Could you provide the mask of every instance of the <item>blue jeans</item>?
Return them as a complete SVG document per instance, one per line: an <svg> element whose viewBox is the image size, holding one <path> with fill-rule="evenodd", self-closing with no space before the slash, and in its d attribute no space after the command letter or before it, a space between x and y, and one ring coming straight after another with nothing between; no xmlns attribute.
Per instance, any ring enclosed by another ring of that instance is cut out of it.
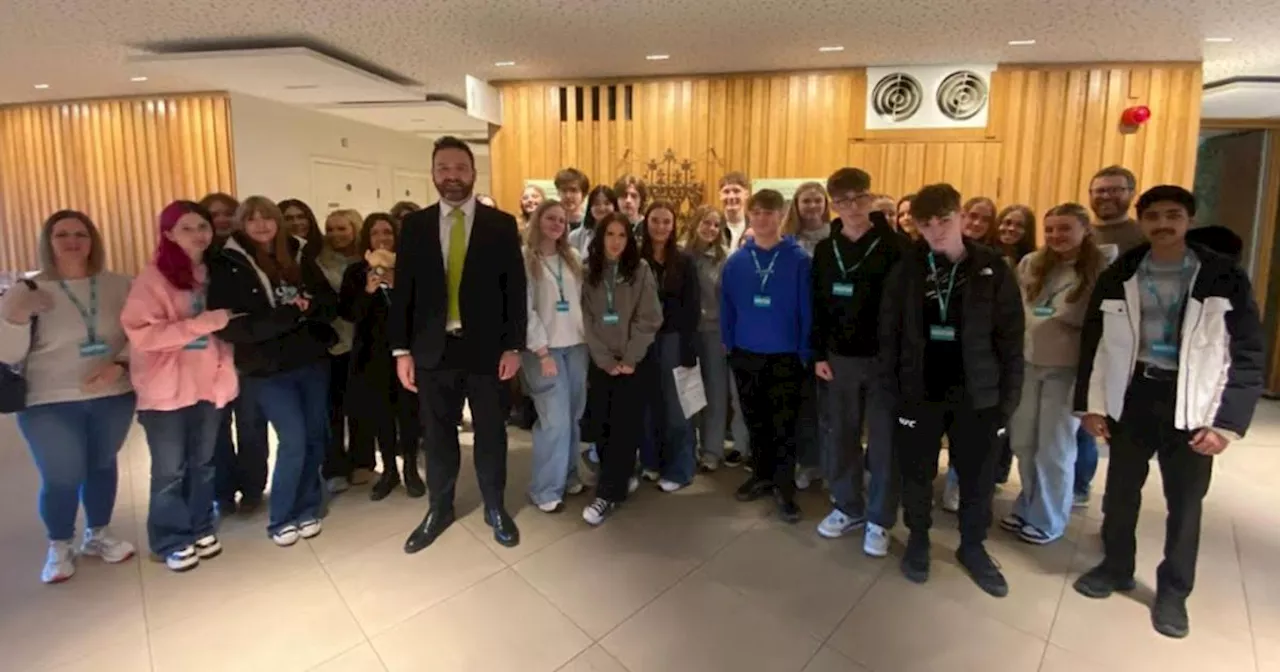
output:
<svg viewBox="0 0 1280 672"><path fill-rule="evenodd" d="M695 462L691 437L692 425L686 417L680 404L673 372L680 364L680 354L679 333L658 334L651 356L656 356L656 360L660 382L656 389L657 397L648 403L649 415L653 430L650 434L658 460L658 468L662 479L683 485L692 482L695 474Z"/></svg>
<svg viewBox="0 0 1280 672"><path fill-rule="evenodd" d="M1070 517L1079 420L1072 414L1071 393L1075 379L1075 369L1037 366L1027 363L1021 401L1009 424L1009 435L1014 453L1017 457L1022 489L1014 504L1012 512L1053 540L1065 534Z"/></svg>
<svg viewBox="0 0 1280 672"><path fill-rule="evenodd" d="M223 413L215 446L215 501L226 504L235 504L237 491L244 499L257 500L261 498L266 488L269 451L267 424L252 393L253 389L246 378L241 380L240 395ZM234 414L234 439L232 430Z"/></svg>
<svg viewBox="0 0 1280 672"><path fill-rule="evenodd" d="M580 423L586 404L586 374L588 354L586 344L548 350L548 356L555 363L557 371L554 377L542 376L541 364L537 356L527 351L523 354L522 374L539 417L533 429L533 462L529 495L534 504L539 505L562 500L568 483L578 481L578 459L577 448L580 442Z"/></svg>
<svg viewBox="0 0 1280 672"><path fill-rule="evenodd" d="M1076 433L1077 451L1075 466L1073 490L1075 495L1088 496L1091 490L1091 484L1097 471L1099 457L1096 439L1082 427Z"/></svg>
<svg viewBox="0 0 1280 672"><path fill-rule="evenodd" d="M712 457L718 462L724 459L726 426L730 398L727 354L724 350L719 331L698 333L698 354L707 404L695 417L697 434L699 435L701 452Z"/></svg>
<svg viewBox="0 0 1280 672"><path fill-rule="evenodd" d="M328 389L329 368L326 360L311 365L263 378L245 377L241 383L250 388L262 413L275 429L278 441L276 462L273 470L269 504L268 534L272 534L289 525L299 525L319 518L322 504L322 480L320 472L328 440L329 426Z"/></svg>
<svg viewBox="0 0 1280 672"><path fill-rule="evenodd" d="M214 526L211 508L214 496L214 449L224 413L209 402L200 402L194 405L172 411L138 411L138 419L146 434L151 456L150 500L147 527L150 548L153 553L164 556L192 545L197 540L214 532Z"/></svg>
<svg viewBox="0 0 1280 672"><path fill-rule="evenodd" d="M70 541L74 538L78 507L83 504L88 528L104 527L111 522L118 486L117 455L131 428L136 402L135 394L131 393L89 400L46 404L30 407L17 414L17 425L28 445L42 479L39 501L39 512L51 541Z"/></svg>

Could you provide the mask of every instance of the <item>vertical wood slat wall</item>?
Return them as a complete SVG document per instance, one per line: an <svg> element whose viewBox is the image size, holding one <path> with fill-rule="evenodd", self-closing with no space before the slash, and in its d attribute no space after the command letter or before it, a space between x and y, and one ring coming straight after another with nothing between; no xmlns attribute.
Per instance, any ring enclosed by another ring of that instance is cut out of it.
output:
<svg viewBox="0 0 1280 672"><path fill-rule="evenodd" d="M229 100L222 94L136 99L81 101L0 108L0 270L28 271L38 267L37 242L41 225L50 214L64 208L82 210L94 220L103 235L108 269L133 275L152 257L157 236L157 212L175 198L197 200L213 190L234 193Z"/></svg>
<svg viewBox="0 0 1280 672"><path fill-rule="evenodd" d="M1094 64L1063 66L1001 66L992 78L990 120L986 130L883 132L865 130L866 70L758 75L736 75L601 82L532 82L503 84L504 122L492 141L494 193L504 207L513 208L526 179L550 179L559 167L576 166L597 182L610 182L624 172L643 173L645 163L671 148L679 158L693 160L712 200L717 177L728 170L742 170L753 178L823 178L839 166L856 165L872 173L874 190L900 196L928 182L949 180L967 195L989 195L1002 204L1028 203L1037 213L1066 200L1087 201L1087 182L1096 169L1116 162L1135 170L1140 187L1163 183L1192 184L1198 132L1201 82L1200 64ZM597 121L579 119L571 97L562 123L559 86L632 85L634 100L631 120ZM1135 133L1120 133L1120 111L1133 105L1149 105L1153 118Z"/></svg>

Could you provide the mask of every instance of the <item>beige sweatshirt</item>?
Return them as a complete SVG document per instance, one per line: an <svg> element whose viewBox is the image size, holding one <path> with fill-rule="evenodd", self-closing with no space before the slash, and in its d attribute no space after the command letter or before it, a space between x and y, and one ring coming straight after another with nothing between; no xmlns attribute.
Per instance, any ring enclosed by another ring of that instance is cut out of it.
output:
<svg viewBox="0 0 1280 672"><path fill-rule="evenodd" d="M1075 303L1068 303L1066 299L1080 282L1073 262L1060 263L1050 270L1039 296L1027 296L1027 289L1031 283L1030 268L1033 260L1044 254L1042 249L1026 256L1018 266L1017 272L1024 299L1025 328L1024 357L1029 364L1047 367L1075 368L1078 364L1081 333L1090 295L1084 294Z"/></svg>
<svg viewBox="0 0 1280 672"><path fill-rule="evenodd" d="M618 316L615 323L606 323L608 304L606 283L610 282L611 268L605 268L603 281L597 286L585 281L582 293L582 314L586 340L592 360L599 368L607 370L620 363L634 367L646 354L662 324L663 316L655 279L652 272L644 261L640 261L633 278L619 281L614 290L613 312Z"/></svg>

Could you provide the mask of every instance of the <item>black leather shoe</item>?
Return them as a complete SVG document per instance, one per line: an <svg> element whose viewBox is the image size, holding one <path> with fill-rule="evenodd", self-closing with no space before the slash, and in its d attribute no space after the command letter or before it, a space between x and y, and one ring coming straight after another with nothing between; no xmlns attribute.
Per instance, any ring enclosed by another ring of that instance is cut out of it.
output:
<svg viewBox="0 0 1280 672"><path fill-rule="evenodd" d="M505 547L516 547L520 541L519 531L513 520L503 508L493 508L486 511L486 522L494 529L494 538L497 543Z"/></svg>
<svg viewBox="0 0 1280 672"><path fill-rule="evenodd" d="M774 487L772 482L753 475L744 482L736 491L735 496L738 501L745 502L754 501L770 494Z"/></svg>
<svg viewBox="0 0 1280 672"><path fill-rule="evenodd" d="M371 489L369 498L373 501L381 501L391 494L400 484L400 477L395 471L387 470L382 473L378 480Z"/></svg>
<svg viewBox="0 0 1280 672"><path fill-rule="evenodd" d="M780 489L774 488L775 503L777 507L780 518L785 522L792 524L797 523L801 518L801 512L792 495L785 494Z"/></svg>
<svg viewBox="0 0 1280 672"><path fill-rule="evenodd" d="M403 550L408 554L416 553L431 545L455 520L454 510L440 511L431 509L421 524L415 528L406 541Z"/></svg>
<svg viewBox="0 0 1280 672"><path fill-rule="evenodd" d="M403 480L407 495L411 498L422 498L426 493L426 487L421 476L418 472L415 464L405 464Z"/></svg>

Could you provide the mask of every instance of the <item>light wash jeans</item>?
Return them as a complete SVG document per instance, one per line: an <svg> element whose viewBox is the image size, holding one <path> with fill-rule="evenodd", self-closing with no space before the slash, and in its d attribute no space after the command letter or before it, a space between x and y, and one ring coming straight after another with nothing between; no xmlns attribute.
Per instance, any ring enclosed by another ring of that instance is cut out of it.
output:
<svg viewBox="0 0 1280 672"><path fill-rule="evenodd" d="M1076 369L1038 366L1027 363L1021 402L1010 423L1010 437L1014 453L1017 457L1022 489L1013 507L1013 513L1051 538L1058 538L1065 533L1069 521L1072 504L1079 421L1072 413L1071 396Z"/></svg>
<svg viewBox="0 0 1280 672"><path fill-rule="evenodd" d="M712 457L718 462L724 460L726 427L730 395L728 361L721 340L719 331L698 333L698 355L707 404L695 417L695 428L698 435L700 452Z"/></svg>
<svg viewBox="0 0 1280 672"><path fill-rule="evenodd" d="M554 377L543 377L541 363L536 355L526 350L523 354L522 374L537 411L538 418L533 430L533 462L529 495L535 506L563 500L567 485L579 481L577 448L580 443L580 422L586 406L586 378L588 359L587 345L582 344L568 347L547 349L549 356L555 363L557 371Z"/></svg>

